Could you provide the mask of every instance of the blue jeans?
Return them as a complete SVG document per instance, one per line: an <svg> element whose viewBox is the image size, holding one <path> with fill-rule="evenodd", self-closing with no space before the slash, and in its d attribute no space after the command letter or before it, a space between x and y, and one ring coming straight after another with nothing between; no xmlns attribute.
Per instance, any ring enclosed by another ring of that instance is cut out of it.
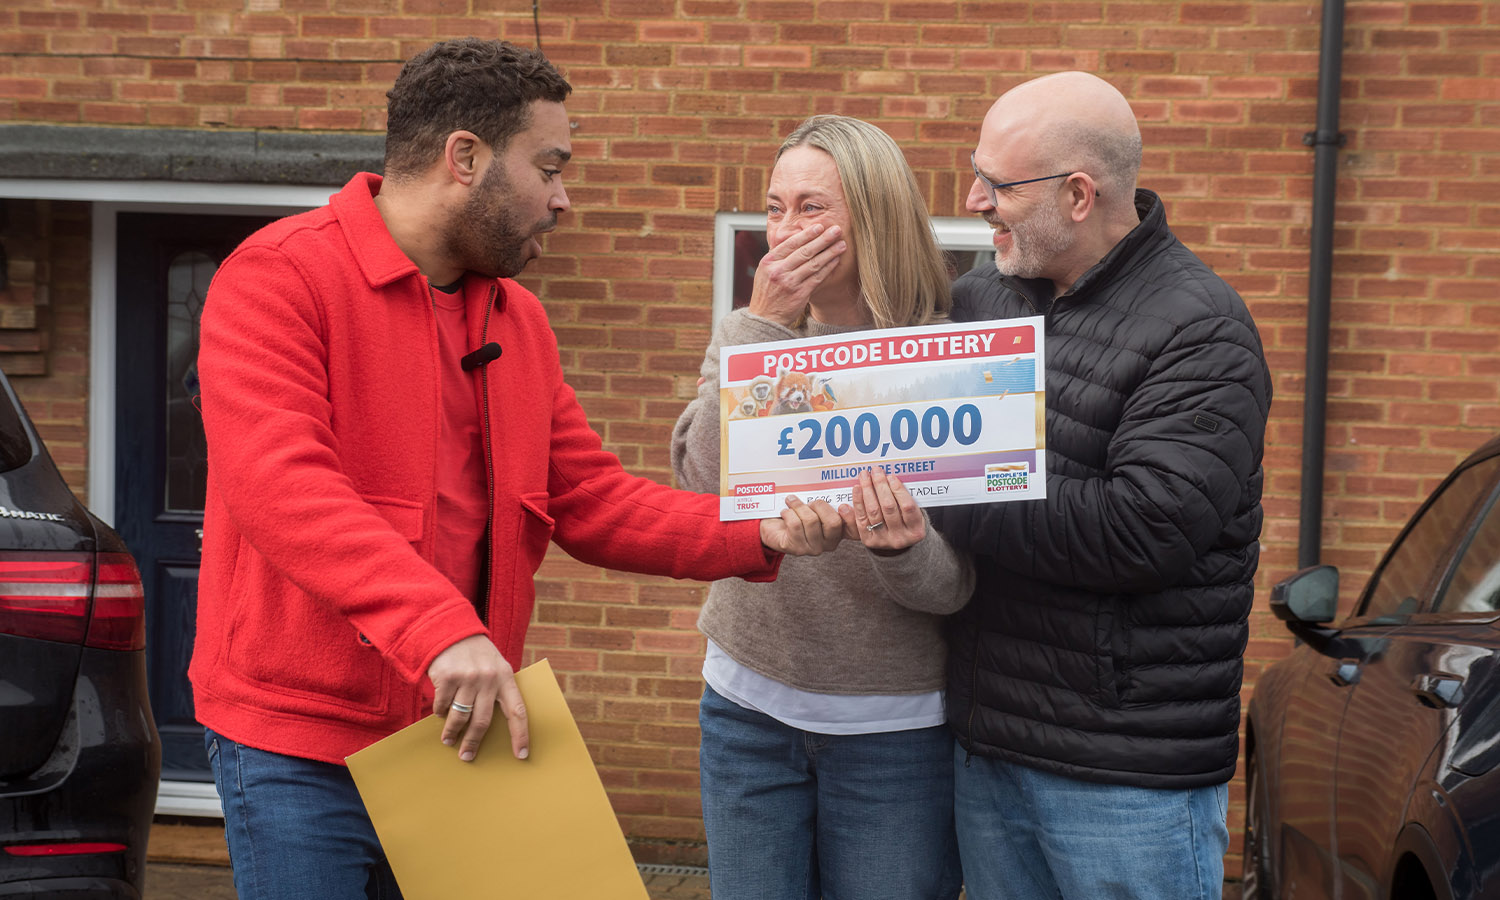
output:
<svg viewBox="0 0 1500 900"><path fill-rule="evenodd" d="M968 900L1102 900L1132 898L1136 900L1220 900L1223 890L1223 858L1228 846L1226 785L1187 789L1154 789L1086 782L990 758L969 756L955 744L955 809Z"/></svg>
<svg viewBox="0 0 1500 900"><path fill-rule="evenodd" d="M853 735L826 735L797 730L761 713L742 707L707 687L700 706L702 741L700 755L701 793L709 850L710 890L716 900L953 900L961 881L953 828L951 738L945 726L906 731Z"/></svg>
<svg viewBox="0 0 1500 900"><path fill-rule="evenodd" d="M205 743L225 816L225 830L238 900L401 900L400 892L349 771L341 766L249 748L207 729Z"/></svg>

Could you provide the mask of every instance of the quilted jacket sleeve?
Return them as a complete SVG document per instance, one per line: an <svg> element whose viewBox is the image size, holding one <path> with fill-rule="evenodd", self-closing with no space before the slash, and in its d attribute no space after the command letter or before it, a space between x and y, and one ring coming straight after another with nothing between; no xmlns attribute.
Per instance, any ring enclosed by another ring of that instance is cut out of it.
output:
<svg viewBox="0 0 1500 900"><path fill-rule="evenodd" d="M1101 474L1084 477L1049 470L1046 499L943 509L934 515L940 527L956 546L993 559L1000 567L1051 583L1104 592L1158 590L1181 582L1208 550L1230 538L1245 540L1248 493L1257 489L1270 386L1257 335L1247 318L1215 314L1185 322L1154 354L1147 372L1125 398L1118 423L1098 423L1112 429ZM1054 399L1049 396L1049 462L1058 450L1051 435ZM1069 423L1079 428L1094 424L1074 419ZM1075 404L1071 412L1087 411L1087 404Z"/></svg>

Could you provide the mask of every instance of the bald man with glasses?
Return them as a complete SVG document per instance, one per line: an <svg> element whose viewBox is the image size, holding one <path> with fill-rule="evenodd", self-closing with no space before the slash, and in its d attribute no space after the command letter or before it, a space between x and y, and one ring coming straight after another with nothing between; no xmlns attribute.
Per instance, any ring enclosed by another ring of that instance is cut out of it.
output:
<svg viewBox="0 0 1500 900"><path fill-rule="evenodd" d="M1238 753L1239 697L1261 526L1262 454L1271 383L1257 329L1239 295L1171 234L1160 197L1137 187L1141 136L1129 103L1116 89L1094 75L1070 71L1028 81L1003 95L986 115L972 159L974 179L966 205L993 227L996 256L954 283L955 320L1045 316L1046 409L1046 499L931 510L933 522L957 548L975 554L978 580L972 600L950 625L947 717L957 737L955 788L959 840L969 900L1221 897L1228 788Z"/></svg>

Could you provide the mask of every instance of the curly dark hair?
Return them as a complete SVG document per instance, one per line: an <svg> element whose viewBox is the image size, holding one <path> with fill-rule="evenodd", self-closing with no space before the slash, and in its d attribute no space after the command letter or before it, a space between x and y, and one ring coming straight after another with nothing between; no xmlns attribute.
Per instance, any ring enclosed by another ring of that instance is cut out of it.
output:
<svg viewBox="0 0 1500 900"><path fill-rule="evenodd" d="M540 52L503 42L469 37L440 42L411 58L403 67L388 95L388 114L384 166L387 177L416 176L440 158L449 133L468 129L499 152L511 137L529 127L531 104L535 101L563 102L571 91L571 86Z"/></svg>

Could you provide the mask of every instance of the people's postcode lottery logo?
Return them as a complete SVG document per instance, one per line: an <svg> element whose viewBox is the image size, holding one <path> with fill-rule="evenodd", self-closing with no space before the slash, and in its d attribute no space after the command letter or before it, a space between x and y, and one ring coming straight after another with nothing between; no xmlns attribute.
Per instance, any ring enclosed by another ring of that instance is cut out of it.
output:
<svg viewBox="0 0 1500 900"><path fill-rule="evenodd" d="M1026 490L1029 485L1030 472L1028 465L1024 462L989 464L985 466L985 486L988 493Z"/></svg>

